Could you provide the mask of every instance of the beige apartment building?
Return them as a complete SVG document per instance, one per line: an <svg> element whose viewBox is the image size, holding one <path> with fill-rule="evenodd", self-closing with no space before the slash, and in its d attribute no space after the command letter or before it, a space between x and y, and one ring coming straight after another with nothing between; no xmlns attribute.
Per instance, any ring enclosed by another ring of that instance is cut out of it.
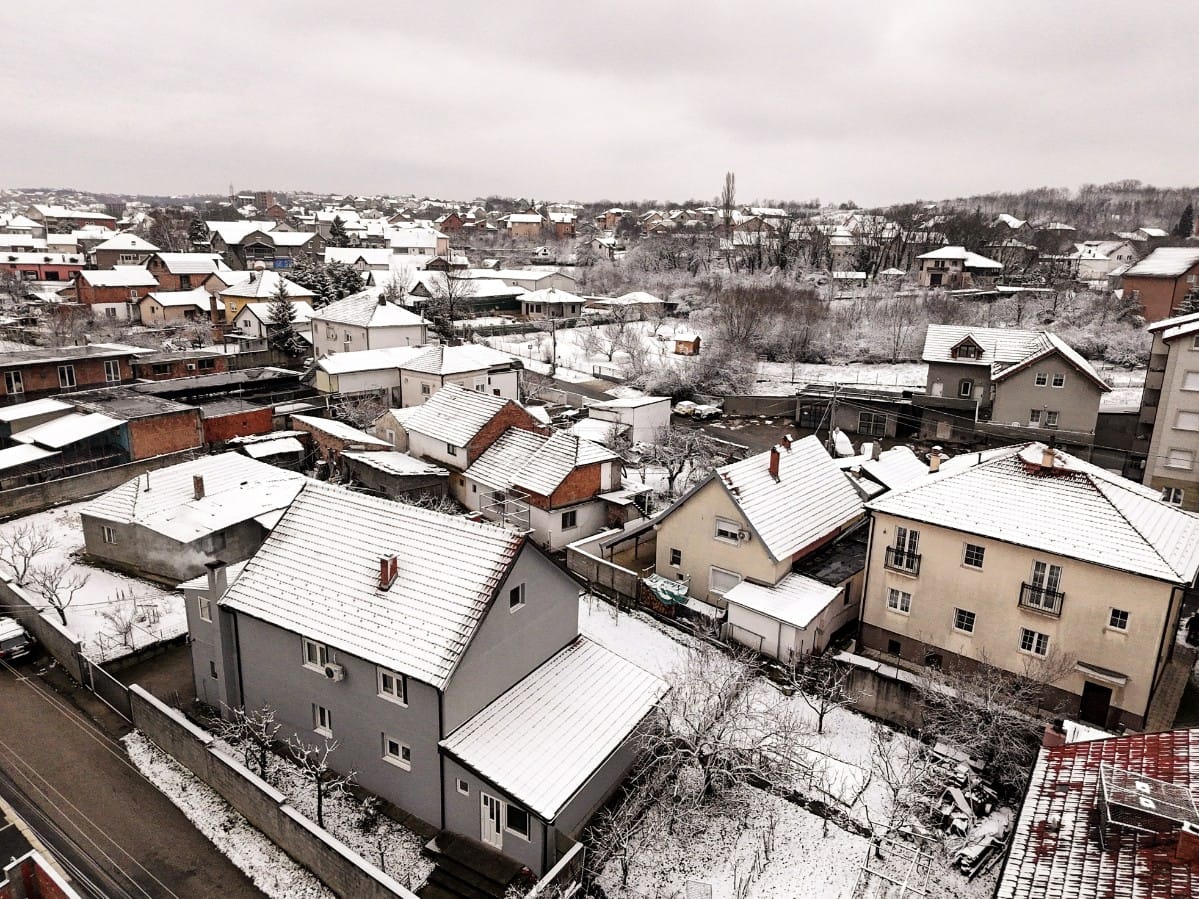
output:
<svg viewBox="0 0 1199 899"><path fill-rule="evenodd" d="M1151 432L1143 482L1160 493L1163 500L1192 512L1199 511L1199 469L1196 464L1199 453L1199 312L1157 322L1148 329L1154 336L1140 413L1140 427Z"/></svg>
<svg viewBox="0 0 1199 899"><path fill-rule="evenodd" d="M917 669L928 664L947 666L980 661L1021 674L1048 660L1069 665L1069 672L1052 684L1055 710L1101 726L1143 728L1166 663L1171 658L1183 599L1199 571L1199 520L1161 501L1156 492L1045 445L1034 443L949 459L938 472L868 503L872 521L860 633L863 651Z"/></svg>

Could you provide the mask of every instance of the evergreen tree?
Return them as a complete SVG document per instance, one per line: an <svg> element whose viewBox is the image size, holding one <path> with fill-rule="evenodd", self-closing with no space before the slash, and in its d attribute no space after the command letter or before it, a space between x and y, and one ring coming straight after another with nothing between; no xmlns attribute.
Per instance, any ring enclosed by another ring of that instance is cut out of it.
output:
<svg viewBox="0 0 1199 899"><path fill-rule="evenodd" d="M268 305L269 326L268 343L271 348L290 355L299 355L302 349L302 342L294 327L296 312L289 295L284 280L280 277L278 285Z"/></svg>
<svg viewBox="0 0 1199 899"><path fill-rule="evenodd" d="M364 290L365 284L360 273L349 264L336 262L327 264L314 260L305 260L290 271L288 276L291 281L314 292L313 307L318 308Z"/></svg>
<svg viewBox="0 0 1199 899"><path fill-rule="evenodd" d="M1194 212L1192 203L1188 203L1183 210L1178 223L1174 231L1174 235L1181 238L1190 238L1194 233Z"/></svg>
<svg viewBox="0 0 1199 899"><path fill-rule="evenodd" d="M210 230L202 218L196 217L191 220L188 227L188 238L194 248L202 246L207 247L210 243L211 235Z"/></svg>
<svg viewBox="0 0 1199 899"><path fill-rule="evenodd" d="M346 247L350 246L350 238L343 221L339 216L335 216L330 229L328 245L335 247Z"/></svg>

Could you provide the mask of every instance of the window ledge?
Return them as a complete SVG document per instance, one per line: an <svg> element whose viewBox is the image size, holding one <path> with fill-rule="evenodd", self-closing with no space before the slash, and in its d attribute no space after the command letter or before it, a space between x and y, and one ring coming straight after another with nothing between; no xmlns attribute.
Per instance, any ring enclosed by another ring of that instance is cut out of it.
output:
<svg viewBox="0 0 1199 899"><path fill-rule="evenodd" d="M332 730L327 728L318 727L313 729L315 733L327 738L332 738L333 734Z"/></svg>
<svg viewBox="0 0 1199 899"><path fill-rule="evenodd" d="M395 758L388 756L384 756L382 760L393 766L407 771L411 771L411 763Z"/></svg>

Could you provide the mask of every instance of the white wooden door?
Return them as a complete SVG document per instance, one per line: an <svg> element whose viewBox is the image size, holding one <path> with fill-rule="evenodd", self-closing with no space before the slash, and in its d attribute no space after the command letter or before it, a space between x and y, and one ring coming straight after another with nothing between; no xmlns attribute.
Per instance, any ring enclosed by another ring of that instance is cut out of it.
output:
<svg viewBox="0 0 1199 899"><path fill-rule="evenodd" d="M481 841L502 851L502 837L503 803L504 802L481 791Z"/></svg>
<svg viewBox="0 0 1199 899"><path fill-rule="evenodd" d="M939 381L935 381L932 385L931 395L935 397L939 397L943 396L944 388L943 382Z"/></svg>

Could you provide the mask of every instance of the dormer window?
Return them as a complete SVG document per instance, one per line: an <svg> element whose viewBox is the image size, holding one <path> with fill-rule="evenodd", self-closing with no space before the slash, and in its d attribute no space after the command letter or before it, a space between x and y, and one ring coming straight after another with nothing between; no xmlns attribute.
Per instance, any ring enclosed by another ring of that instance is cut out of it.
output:
<svg viewBox="0 0 1199 899"><path fill-rule="evenodd" d="M982 347L971 338L967 337L951 349L951 356L956 359L979 359L982 354Z"/></svg>

